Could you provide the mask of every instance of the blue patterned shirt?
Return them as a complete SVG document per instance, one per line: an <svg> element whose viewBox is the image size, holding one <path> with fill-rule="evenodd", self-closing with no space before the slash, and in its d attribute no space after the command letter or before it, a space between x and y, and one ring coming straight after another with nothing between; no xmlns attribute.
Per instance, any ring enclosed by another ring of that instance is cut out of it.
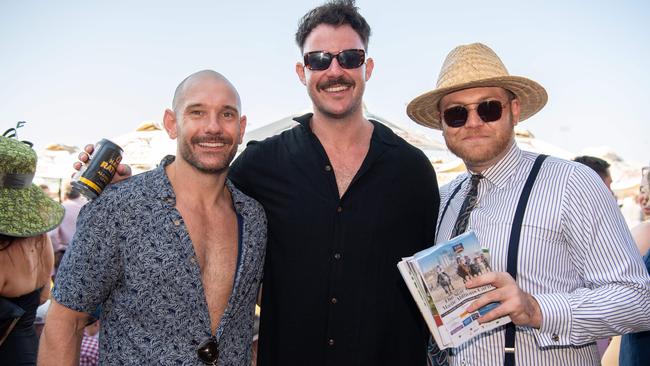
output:
<svg viewBox="0 0 650 366"><path fill-rule="evenodd" d="M79 216L76 233L59 269L53 296L60 304L77 311L91 313L101 304L100 364L116 365L200 365L196 350L197 346L211 335L210 319L199 267L190 237L182 217L175 207L175 194L163 168L173 160L173 156L165 157L158 168L109 187L95 200L85 206ZM240 247L233 291L215 335L219 345L219 365L250 365L253 330L254 306L262 273L266 240L266 217L260 204L243 194L227 181L240 223Z"/></svg>

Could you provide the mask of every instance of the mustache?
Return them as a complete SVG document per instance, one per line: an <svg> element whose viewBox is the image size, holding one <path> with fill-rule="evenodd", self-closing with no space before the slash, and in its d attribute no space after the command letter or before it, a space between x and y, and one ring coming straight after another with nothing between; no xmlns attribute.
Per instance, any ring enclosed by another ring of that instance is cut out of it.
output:
<svg viewBox="0 0 650 366"><path fill-rule="evenodd" d="M353 81L343 76L341 76L334 79L329 79L320 83L317 85L318 89L325 89L335 85L354 86L355 84Z"/></svg>
<svg viewBox="0 0 650 366"><path fill-rule="evenodd" d="M214 143L233 144L234 140L230 137L219 134L220 135L216 135L196 136L194 137L190 140L192 144L205 143Z"/></svg>

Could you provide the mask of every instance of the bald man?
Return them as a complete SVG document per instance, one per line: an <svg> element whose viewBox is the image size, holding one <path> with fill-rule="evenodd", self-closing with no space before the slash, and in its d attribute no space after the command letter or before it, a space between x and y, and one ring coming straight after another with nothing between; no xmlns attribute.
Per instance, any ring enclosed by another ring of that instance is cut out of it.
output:
<svg viewBox="0 0 650 366"><path fill-rule="evenodd" d="M266 217L260 205L234 187L227 178L228 169L244 134L247 118L241 114L240 97L231 83L217 72L204 70L191 75L181 82L175 92L172 107L164 112L164 126L170 138L177 140L177 156L166 156L157 169L107 187L100 197L87 204L80 213L77 231L60 267L39 351L39 365L74 365L78 362L80 343L89 314L101 307L100 364L142 365L147 364L186 365L250 365L254 308L263 266L266 241Z"/></svg>

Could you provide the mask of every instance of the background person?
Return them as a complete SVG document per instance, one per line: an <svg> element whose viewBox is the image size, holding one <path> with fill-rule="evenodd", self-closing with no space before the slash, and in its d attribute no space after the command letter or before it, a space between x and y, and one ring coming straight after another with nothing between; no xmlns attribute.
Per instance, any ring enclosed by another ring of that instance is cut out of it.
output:
<svg viewBox="0 0 650 366"><path fill-rule="evenodd" d="M626 334L621 337L619 357L619 365L624 366L640 365L650 361L650 331L645 331L636 333ZM632 233L640 253L643 257L646 269L650 274L650 215L647 215L642 223L632 229ZM646 203L650 200L650 167L644 167L642 171L642 178L640 191L640 195L644 197L639 201Z"/></svg>
<svg viewBox="0 0 650 366"><path fill-rule="evenodd" d="M0 319L0 365L35 365L37 356L38 340L34 325L37 307L48 299L50 292L50 277L53 267L53 253L51 243L46 233L61 222L64 211L62 206L47 196L41 188L32 183L36 168L37 156L30 146L16 139L0 136L0 214L0 309L0 314L10 310L23 314L7 335L7 319Z"/></svg>
<svg viewBox="0 0 650 366"><path fill-rule="evenodd" d="M99 320L95 318L91 318L88 325L84 329L84 334L80 348L80 355L79 366L95 366L99 365L99 336L100 324Z"/></svg>
<svg viewBox="0 0 650 366"><path fill-rule="evenodd" d="M55 229L48 233L52 242L54 248L54 252L61 251L65 251L72 239L75 231L77 218L80 210L86 202L86 201L77 190L73 188L70 182L66 182L63 187L64 193L64 198L62 205L65 209L65 213L61 224Z"/></svg>
<svg viewBox="0 0 650 366"><path fill-rule="evenodd" d="M609 170L610 164L606 161L602 159L596 157L584 155L574 158L574 161L578 162L589 167L597 173L601 178L609 190L612 191L611 188L612 178Z"/></svg>

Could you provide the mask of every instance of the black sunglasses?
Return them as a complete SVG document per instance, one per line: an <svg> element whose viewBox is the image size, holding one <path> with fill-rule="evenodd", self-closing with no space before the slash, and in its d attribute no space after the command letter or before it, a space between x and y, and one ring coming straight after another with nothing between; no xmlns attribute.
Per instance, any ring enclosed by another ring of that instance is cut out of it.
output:
<svg viewBox="0 0 650 366"><path fill-rule="evenodd" d="M219 353L217 342L213 338L209 338L202 342L197 349L197 354L199 359L203 364L208 365L216 365Z"/></svg>
<svg viewBox="0 0 650 366"><path fill-rule="evenodd" d="M478 103L476 111L481 120L485 123L497 121L502 117L502 110L506 106L499 101L495 100L489 100ZM466 124L469 114L469 109L466 107L471 104L454 106L443 111L443 121L450 127L457 128L464 126Z"/></svg>
<svg viewBox="0 0 650 366"><path fill-rule="evenodd" d="M365 63L365 51L362 49L347 49L334 54L324 51L317 51L309 52L304 55L304 65L311 70L315 70L319 71L328 69L333 59L336 58L339 65L345 69L354 69L359 67Z"/></svg>

